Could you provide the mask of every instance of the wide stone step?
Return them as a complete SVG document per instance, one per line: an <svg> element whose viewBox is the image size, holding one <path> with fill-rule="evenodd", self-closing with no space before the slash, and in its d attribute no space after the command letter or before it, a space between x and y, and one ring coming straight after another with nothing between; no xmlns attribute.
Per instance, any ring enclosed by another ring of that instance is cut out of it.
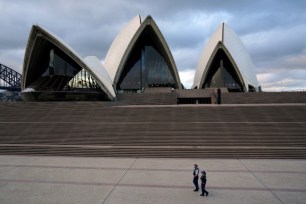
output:
<svg viewBox="0 0 306 204"><path fill-rule="evenodd" d="M0 154L7 154L67 155L84 156L118 156L123 157L127 156L148 157L176 157L259 158L306 158L306 104L258 105L182 106L184 105L164 106L157 105L151 106L115 106L105 102L47 102L45 103L8 103L0 104Z"/></svg>
<svg viewBox="0 0 306 204"><path fill-rule="evenodd" d="M203 158L253 158L305 158L305 155L300 153L305 152L306 148L305 147L301 148L297 147L293 148L283 147L268 148L258 147L227 147L229 148L219 147L179 147L172 146L164 147L159 147L157 146L149 148L145 148L137 146L130 146L126 147L122 146L101 146L97 147L75 146L77 147L69 146L18 146L10 145L0 149L0 154L18 154L41 155L54 155L77 156L108 156L112 157L116 156L125 157L135 157L139 156L144 157L162 157Z"/></svg>

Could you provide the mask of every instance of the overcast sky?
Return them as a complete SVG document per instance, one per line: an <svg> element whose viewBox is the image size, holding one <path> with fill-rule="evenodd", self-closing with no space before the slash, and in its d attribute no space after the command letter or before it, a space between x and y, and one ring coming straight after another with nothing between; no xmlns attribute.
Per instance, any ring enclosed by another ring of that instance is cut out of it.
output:
<svg viewBox="0 0 306 204"><path fill-rule="evenodd" d="M148 15L152 16L165 38L173 54L183 84L188 88L192 85L195 72L199 58L208 39L222 22L226 22L237 34L245 45L254 63L258 80L262 86L264 91L278 91L306 89L306 0L191 0L85 0L0 0L0 63L1 63L21 72L25 49L32 24L38 24L55 33L82 56L96 55L102 62L113 40L121 29L135 16L139 14L144 18Z"/></svg>

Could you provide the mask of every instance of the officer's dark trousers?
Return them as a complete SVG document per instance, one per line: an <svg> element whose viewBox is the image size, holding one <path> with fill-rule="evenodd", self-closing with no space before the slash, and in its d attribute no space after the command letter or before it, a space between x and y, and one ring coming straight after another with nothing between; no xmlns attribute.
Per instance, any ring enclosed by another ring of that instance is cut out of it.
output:
<svg viewBox="0 0 306 204"><path fill-rule="evenodd" d="M195 185L196 189L199 189L198 182L198 176L195 176L193 180L193 184Z"/></svg>
<svg viewBox="0 0 306 204"><path fill-rule="evenodd" d="M205 192L207 194L208 193L205 188L206 184L207 183L201 183L201 187L202 193L203 196Z"/></svg>

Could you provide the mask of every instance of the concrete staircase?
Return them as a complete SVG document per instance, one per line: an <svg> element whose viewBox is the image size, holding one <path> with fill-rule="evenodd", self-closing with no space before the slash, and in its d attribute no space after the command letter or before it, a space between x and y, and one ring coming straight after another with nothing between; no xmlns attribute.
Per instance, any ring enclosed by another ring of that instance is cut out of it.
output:
<svg viewBox="0 0 306 204"><path fill-rule="evenodd" d="M153 105L113 106L111 102L55 102L21 103L0 103L0 154L62 155L79 156L108 156L131 157L177 157L202 158L306 158L306 104L284 104L270 105L266 104L250 105Z"/></svg>

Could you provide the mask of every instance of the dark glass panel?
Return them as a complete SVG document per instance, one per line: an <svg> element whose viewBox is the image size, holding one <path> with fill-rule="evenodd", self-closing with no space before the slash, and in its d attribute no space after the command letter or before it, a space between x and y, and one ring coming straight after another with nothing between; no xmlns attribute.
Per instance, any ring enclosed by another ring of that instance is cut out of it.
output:
<svg viewBox="0 0 306 204"><path fill-rule="evenodd" d="M235 70L233 65L223 49L219 49L214 57L210 66L208 70L208 73L202 88L219 88L224 87L228 88L229 91L244 91L243 88L242 83L239 79L238 75Z"/></svg>
<svg viewBox="0 0 306 204"><path fill-rule="evenodd" d="M175 82L174 78L171 73L169 67L165 61L162 55L152 46L144 46L141 51L137 51L141 55L132 55L133 58L129 60L121 75L117 88L119 90L137 90L142 91L146 87L158 86L167 87L175 87Z"/></svg>
<svg viewBox="0 0 306 204"><path fill-rule="evenodd" d="M117 88L117 89L122 90L141 90L142 76L142 70L141 62L142 64L141 55L141 50L138 50L133 52L126 64L126 66L121 75L121 77L119 81L119 85Z"/></svg>
<svg viewBox="0 0 306 204"><path fill-rule="evenodd" d="M165 52L158 38L153 30L148 26L143 32L135 44L133 48L129 54L130 54L121 74L116 87L118 92L142 92L147 87L161 87L170 87L177 88L174 75L171 71L169 64L165 55Z"/></svg>
<svg viewBox="0 0 306 204"><path fill-rule="evenodd" d="M100 87L94 79L88 72L83 69L65 54L58 49L54 48L49 51L44 53L44 56L49 56L42 59L45 59L35 66L45 65L46 67L40 76L39 76L28 86L25 88L33 88L37 91L90 91L88 92L97 91L101 91Z"/></svg>
<svg viewBox="0 0 306 204"><path fill-rule="evenodd" d="M49 62L49 66L46 70L44 74L41 76L50 76L48 75L54 76L52 75L63 76L72 77L76 75L76 72L77 74L79 70L77 69L72 65L57 54L53 51L55 50L51 50L50 53Z"/></svg>
<svg viewBox="0 0 306 204"><path fill-rule="evenodd" d="M144 56L144 70L143 85L144 87L157 85L158 86L167 86L171 84L175 84L174 78L173 77L167 64L162 56L151 46L147 46L145 47Z"/></svg>

